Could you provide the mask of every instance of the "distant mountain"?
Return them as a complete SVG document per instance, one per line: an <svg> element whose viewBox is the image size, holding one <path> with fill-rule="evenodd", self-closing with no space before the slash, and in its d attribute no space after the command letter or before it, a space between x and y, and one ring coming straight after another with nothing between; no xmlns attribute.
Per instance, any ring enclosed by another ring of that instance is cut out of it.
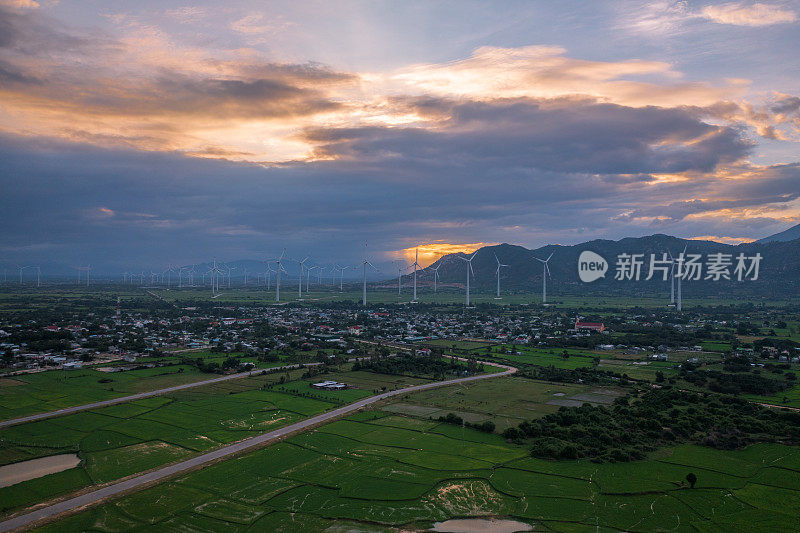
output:
<svg viewBox="0 0 800 533"><path fill-rule="evenodd" d="M776 234L760 239L755 242L759 243L780 242L786 242L798 239L800 239L800 224L799 224L786 230Z"/></svg>
<svg viewBox="0 0 800 533"><path fill-rule="evenodd" d="M616 293L650 295L669 291L669 281L663 281L659 275L648 281L644 279L649 271L650 254L655 254L658 259L666 251L676 256L685 249L691 254L702 254L704 263L708 254L721 253L736 256L742 252L748 257L760 253L762 257L758 280L684 281L684 294L750 295L777 298L800 294L800 239L786 242L754 243L731 245L710 241L688 240L660 234L638 238L625 238L617 241L607 240L595 240L572 246L550 245L531 250L520 246L505 244L484 247L478 250L473 261L474 277L471 281L471 286L481 290L491 290L495 285L496 255L500 262L509 265L501 270L501 289L513 292L537 292L541 290L543 270L542 265L536 258L544 259L553 254L549 264L551 277L548 281L548 293L557 298L557 293L590 294L612 294ZM439 267L439 285L463 286L466 281L466 264L458 257L466 257L462 252L444 256L418 274L420 283L433 284L433 269ZM609 263L605 277L591 283L583 283L578 276L578 256L585 250L597 253ZM640 281L615 281L615 266L619 254L644 254L645 263Z"/></svg>

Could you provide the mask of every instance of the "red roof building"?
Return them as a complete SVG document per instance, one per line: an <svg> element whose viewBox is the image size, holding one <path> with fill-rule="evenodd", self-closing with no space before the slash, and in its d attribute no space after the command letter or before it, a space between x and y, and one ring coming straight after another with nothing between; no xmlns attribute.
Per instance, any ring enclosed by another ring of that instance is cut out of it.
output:
<svg viewBox="0 0 800 533"><path fill-rule="evenodd" d="M586 329L601 332L605 330L604 323L586 322L581 322L580 320L576 320L575 326L575 330Z"/></svg>

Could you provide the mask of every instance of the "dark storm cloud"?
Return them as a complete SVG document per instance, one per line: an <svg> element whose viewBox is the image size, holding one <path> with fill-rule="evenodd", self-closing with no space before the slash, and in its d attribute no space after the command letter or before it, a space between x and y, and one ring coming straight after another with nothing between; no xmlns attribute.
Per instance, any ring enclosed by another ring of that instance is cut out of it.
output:
<svg viewBox="0 0 800 533"><path fill-rule="evenodd" d="M312 253L319 260L355 261L365 239L374 252L410 247L409 236L431 240L446 237L454 242L497 241L525 242L538 235L550 241L578 241L602 236L609 237L645 232L628 226L631 218L617 217L622 209L638 216L669 216L674 221L695 214L728 207L785 203L798 196L800 173L796 164L755 171L757 179L727 180L707 178L700 182L675 184L671 190L655 189L647 174L629 176L570 173L521 167L517 157L503 165L500 157L493 165L444 166L390 158L381 162L329 161L272 168L196 159L167 154L104 150L84 145L6 137L0 139L0 157L5 163L0 171L0 223L4 229L0 241L0 258L24 261L58 260L69 265L90 262L98 268L114 271L204 260L214 256L225 259L270 257L286 246L293 255ZM703 193L740 198L735 201L674 202L693 188Z"/></svg>
<svg viewBox="0 0 800 533"><path fill-rule="evenodd" d="M318 145L316 153L320 156L375 161L402 159L437 165L520 167L558 172L615 174L671 173L689 171L710 171L723 163L735 161L745 156L751 147L734 128L707 124L689 110L648 107L634 108L585 100L501 100L490 102L456 102L426 99L420 103L420 112L447 117L439 128L405 127L375 127L308 130L303 138Z"/></svg>

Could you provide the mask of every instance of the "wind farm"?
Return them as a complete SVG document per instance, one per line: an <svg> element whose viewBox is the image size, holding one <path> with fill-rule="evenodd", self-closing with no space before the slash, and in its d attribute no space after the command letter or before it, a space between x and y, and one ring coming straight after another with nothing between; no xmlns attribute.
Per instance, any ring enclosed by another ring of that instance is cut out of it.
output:
<svg viewBox="0 0 800 533"><path fill-rule="evenodd" d="M0 0L0 533L279 532L293 533L738 532L800 531L800 11L800 0L389 2L119 1Z"/></svg>

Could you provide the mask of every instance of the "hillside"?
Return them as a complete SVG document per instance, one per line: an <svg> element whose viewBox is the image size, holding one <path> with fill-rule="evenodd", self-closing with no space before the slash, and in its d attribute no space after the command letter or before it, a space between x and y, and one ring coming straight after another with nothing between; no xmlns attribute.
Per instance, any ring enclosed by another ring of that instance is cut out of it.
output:
<svg viewBox="0 0 800 533"><path fill-rule="evenodd" d="M502 269L501 282L503 290L516 291L540 291L542 282L542 265L536 258L546 259L552 252L550 263L551 277L548 281L548 288L565 293L603 293L649 294L669 292L669 282L660 279L644 280L649 270L649 258L651 253L659 255L668 251L677 256L686 246L688 253L702 254L719 253L750 256L760 253L763 258L760 265L759 279L755 281L684 281L684 291L696 294L725 294L758 295L770 298L800 293L800 239L787 242L751 243L734 246L710 241L687 240L660 234L638 238L625 238L617 241L596 240L572 246L550 245L531 250L520 246L505 244L484 247L478 250L473 261L474 277L470 284L478 290L491 290L495 285L496 256L501 262L510 266ZM432 269L439 266L439 284L462 286L466 280L466 265L458 256L464 257L463 252L444 256L423 270L419 278L421 283L432 284L433 276ZM608 261L609 269L605 277L592 283L581 283L578 274L578 257L586 249L600 255ZM619 281L614 279L617 256L624 253L633 254L645 254L646 263L642 270L642 279L638 281Z"/></svg>
<svg viewBox="0 0 800 533"><path fill-rule="evenodd" d="M791 241L796 239L800 239L800 224L799 224L784 231L758 240L757 243L782 242L786 242Z"/></svg>

